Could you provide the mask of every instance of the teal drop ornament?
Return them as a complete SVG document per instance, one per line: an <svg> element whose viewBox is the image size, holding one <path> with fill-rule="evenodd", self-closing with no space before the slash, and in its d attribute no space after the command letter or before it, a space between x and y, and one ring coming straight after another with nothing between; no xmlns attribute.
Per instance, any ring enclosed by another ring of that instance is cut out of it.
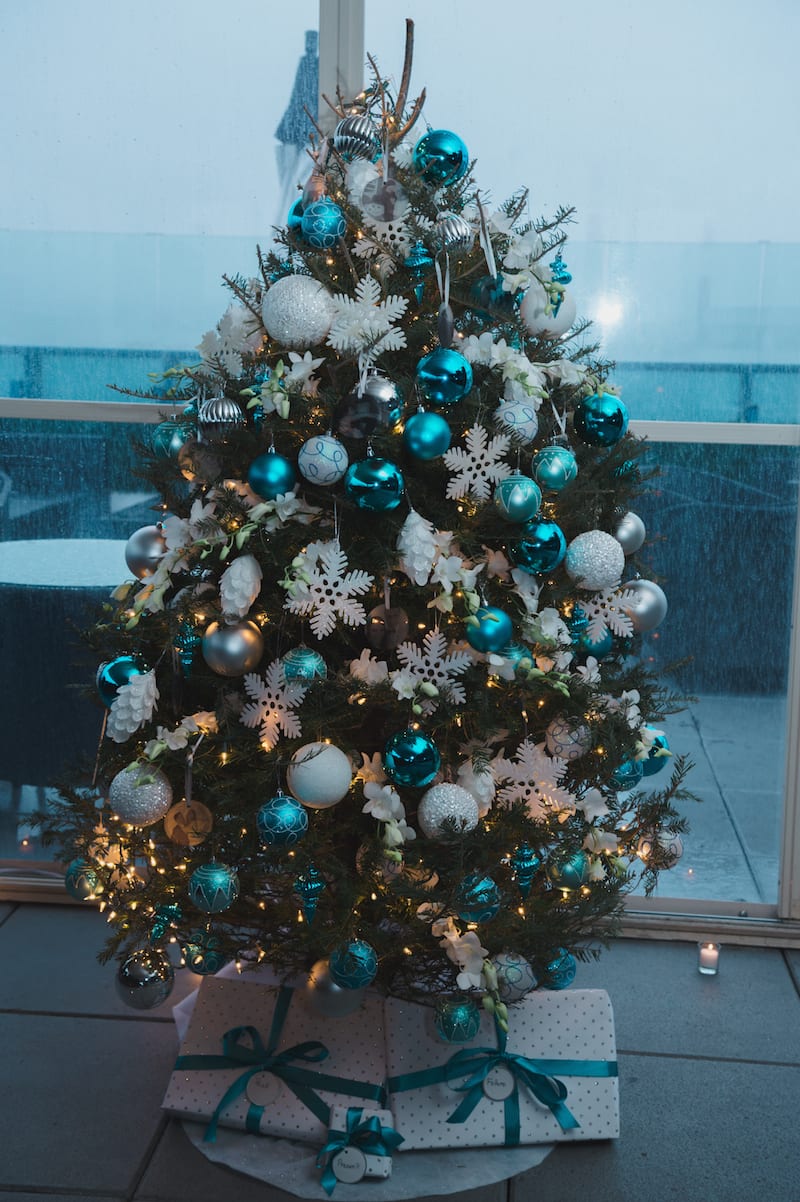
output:
<svg viewBox="0 0 800 1202"><path fill-rule="evenodd" d="M451 441L451 430L448 422L439 414L426 411L421 411L412 415L406 423L403 433L403 443L407 450L417 458L423 461L430 461L439 457L449 448Z"/></svg>
<svg viewBox="0 0 800 1202"><path fill-rule="evenodd" d="M576 960L566 948L557 948L542 967L540 974L540 984L545 988L552 991L566 989L573 983L577 970Z"/></svg>
<svg viewBox="0 0 800 1202"><path fill-rule="evenodd" d="M577 889L587 882L589 870L589 861L585 852L579 850L570 856L555 861L548 866L548 875L553 884L559 888L572 890Z"/></svg>
<svg viewBox="0 0 800 1202"><path fill-rule="evenodd" d="M524 528L521 537L510 543L508 549L511 560L515 565L532 574L545 574L555 569L562 561L566 552L566 542L564 534L558 525L552 521L532 519Z"/></svg>
<svg viewBox="0 0 800 1202"><path fill-rule="evenodd" d="M178 423L171 421L163 421L156 426L151 435L151 447L155 455L162 460L176 460L179 453L185 443L194 433L191 427L186 423Z"/></svg>
<svg viewBox="0 0 800 1202"><path fill-rule="evenodd" d="M320 199L310 204L304 209L301 220L301 233L304 240L314 249L323 250L333 249L344 235L347 227L344 215L340 207L334 202L328 199Z"/></svg>
<svg viewBox="0 0 800 1202"><path fill-rule="evenodd" d="M434 1017L434 1023L438 1036L446 1043L458 1044L468 1042L476 1037L480 1029L480 1011L473 1000L465 999L446 999L437 1004Z"/></svg>
<svg viewBox="0 0 800 1202"><path fill-rule="evenodd" d="M262 844L267 846L292 847L300 841L307 832L309 823L307 811L300 802L282 791L261 806L257 813L256 822L259 838Z"/></svg>
<svg viewBox="0 0 800 1202"><path fill-rule="evenodd" d="M191 875L188 888L190 899L196 907L205 913L213 914L225 911L236 901L239 895L239 882L236 870L223 863L213 861L208 864L199 866Z"/></svg>
<svg viewBox="0 0 800 1202"><path fill-rule="evenodd" d="M312 648L301 646L290 650L282 658L285 679L312 682L319 680L324 680L327 676L327 666L321 654Z"/></svg>
<svg viewBox="0 0 800 1202"><path fill-rule="evenodd" d="M350 465L345 476L344 484L345 492L358 508L375 512L391 511L399 505L405 493L405 486L403 474L395 464L388 460L373 456Z"/></svg>
<svg viewBox="0 0 800 1202"><path fill-rule="evenodd" d="M449 348L439 347L422 358L417 365L416 373L418 385L424 397L433 404L448 405L455 403L465 397L471 391L473 380L472 366L460 353Z"/></svg>
<svg viewBox="0 0 800 1202"><path fill-rule="evenodd" d="M558 493L562 491L576 478L578 471L577 461L571 448L565 446L556 445L542 448L533 455L531 468L533 478L543 490Z"/></svg>
<svg viewBox="0 0 800 1202"><path fill-rule="evenodd" d="M500 889L492 878L474 872L466 877L457 888L454 900L454 906L459 917L464 921L470 923L479 923L491 921L499 913L501 901Z"/></svg>
<svg viewBox="0 0 800 1202"><path fill-rule="evenodd" d="M429 130L415 145L413 153L413 166L426 182L432 185L452 184L464 176L469 166L469 158L466 145L458 135L448 130Z"/></svg>
<svg viewBox="0 0 800 1202"><path fill-rule="evenodd" d="M317 910L319 898L327 887L325 882L313 864L296 879L294 890L300 902L301 910L304 920L310 924L313 920Z"/></svg>
<svg viewBox="0 0 800 1202"><path fill-rule="evenodd" d="M515 849L510 858L509 862L514 875L514 879L520 894L523 899L527 898L530 892L534 878L541 864L540 858L526 841Z"/></svg>
<svg viewBox="0 0 800 1202"><path fill-rule="evenodd" d="M337 947L330 955L328 970L331 979L339 988L352 989L361 989L369 985L376 977L378 965L376 953L371 945L361 940L353 940Z"/></svg>
<svg viewBox="0 0 800 1202"><path fill-rule="evenodd" d="M247 479L250 488L264 500L271 501L293 490L297 480L297 475L294 465L284 457L271 450L257 457L249 467Z"/></svg>
<svg viewBox="0 0 800 1202"><path fill-rule="evenodd" d="M423 788L433 781L439 770L441 763L440 753L432 738L420 731L409 728L391 736L384 747L383 764L385 773L394 784L407 787Z"/></svg>
<svg viewBox="0 0 800 1202"><path fill-rule="evenodd" d="M584 398L575 406L574 419L574 429L584 443L597 447L611 447L617 444L627 431L629 418L627 408L618 396L608 393L601 393Z"/></svg>
<svg viewBox="0 0 800 1202"><path fill-rule="evenodd" d="M468 622L466 630L467 641L476 650L483 652L499 652L509 644L513 633L513 625L511 619L505 611L495 607L480 607L475 614L473 621Z"/></svg>
<svg viewBox="0 0 800 1202"><path fill-rule="evenodd" d="M522 524L532 519L538 512L542 499L542 494L537 482L521 473L515 473L498 482L493 495L493 500L496 511L505 520L513 523Z"/></svg>
<svg viewBox="0 0 800 1202"><path fill-rule="evenodd" d="M68 866L65 874L64 883L67 892L73 899L81 901L96 896L100 881L97 873L91 863L81 858L76 858Z"/></svg>
<svg viewBox="0 0 800 1202"><path fill-rule="evenodd" d="M122 655L99 666L96 676L96 685L99 696L104 705L110 709L117 696L119 689L130 682L133 677L148 671L139 656Z"/></svg>

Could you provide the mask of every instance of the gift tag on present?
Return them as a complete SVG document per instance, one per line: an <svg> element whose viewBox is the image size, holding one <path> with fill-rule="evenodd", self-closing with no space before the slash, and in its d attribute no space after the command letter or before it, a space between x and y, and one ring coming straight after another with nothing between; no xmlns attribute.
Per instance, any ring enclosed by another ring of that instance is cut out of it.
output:
<svg viewBox="0 0 800 1202"><path fill-rule="evenodd" d="M366 1173L367 1164L365 1155L360 1149L353 1147L347 1147L342 1149L333 1156L331 1166L336 1177L342 1183L352 1184L362 1180Z"/></svg>
<svg viewBox="0 0 800 1202"><path fill-rule="evenodd" d="M511 1070L504 1065L496 1065L487 1075L482 1084L483 1092L488 1099L496 1101L505 1100L514 1092L515 1084L515 1079Z"/></svg>
<svg viewBox="0 0 800 1202"><path fill-rule="evenodd" d="M246 1097L251 1104L265 1108L274 1105L280 1097L282 1090L281 1083L272 1073L264 1071L256 1074L249 1079L246 1088Z"/></svg>

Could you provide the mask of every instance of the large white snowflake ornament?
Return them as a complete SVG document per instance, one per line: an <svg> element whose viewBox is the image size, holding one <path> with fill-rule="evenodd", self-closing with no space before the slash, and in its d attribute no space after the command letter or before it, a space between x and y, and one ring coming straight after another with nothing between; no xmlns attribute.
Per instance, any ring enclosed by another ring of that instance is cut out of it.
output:
<svg viewBox="0 0 800 1202"><path fill-rule="evenodd" d="M499 803L511 803L522 800L527 804L529 814L533 818L542 818L556 814L561 822L575 812L576 805L573 796L559 784L567 767L564 761L547 753L544 743L535 744L527 738L517 749L513 759L499 758L493 762L498 782L507 782L499 789L497 797Z"/></svg>
<svg viewBox="0 0 800 1202"><path fill-rule="evenodd" d="M593 642L598 642L604 638L608 631L617 636L622 638L631 636L634 632L633 622L623 607L632 605L636 599L634 593L623 586L599 591L581 596L580 607L588 621L586 633Z"/></svg>
<svg viewBox="0 0 800 1202"><path fill-rule="evenodd" d="M281 733L290 738L299 737L302 733L300 719L293 711L302 701L309 685L297 680L286 681L282 660L276 659L270 665L263 680L257 673L247 673L243 680L244 688L251 701L243 706L240 717L242 723L250 728L260 727L260 742L265 751L269 751L275 746Z"/></svg>
<svg viewBox="0 0 800 1202"><path fill-rule="evenodd" d="M446 490L447 498L458 500L470 496L479 501L488 501L494 486L502 479L512 474L512 468L501 459L509 447L511 440L509 435L501 433L495 435L490 439L487 429L479 424L468 429L466 436L466 449L462 447L450 448L443 456L444 463L453 474Z"/></svg>
<svg viewBox="0 0 800 1202"><path fill-rule="evenodd" d="M281 583L289 592L284 608L303 617L310 615L310 628L320 641L334 630L338 618L346 625L355 627L366 624L366 612L362 603L354 598L369 592L375 577L362 570L348 571L348 561L337 539L326 542L313 542L293 562L293 568Z"/></svg>
<svg viewBox="0 0 800 1202"><path fill-rule="evenodd" d="M426 632L421 650L416 644L409 642L402 643L397 647L396 654L404 668L392 674L392 686L400 697L409 697L421 691L419 704L423 713L430 714L437 708L439 696L455 705L465 704L466 692L463 685L456 680L472 663L472 655L459 650L448 655L446 637L438 630Z"/></svg>
<svg viewBox="0 0 800 1202"><path fill-rule="evenodd" d="M406 344L405 332L394 328L395 323L405 314L408 302L406 298L393 295L383 298L379 282L370 275L358 282L355 298L344 294L336 294L331 301L334 317L327 339L329 345L340 351L358 353L362 358L362 362L371 362L384 352L402 349Z"/></svg>

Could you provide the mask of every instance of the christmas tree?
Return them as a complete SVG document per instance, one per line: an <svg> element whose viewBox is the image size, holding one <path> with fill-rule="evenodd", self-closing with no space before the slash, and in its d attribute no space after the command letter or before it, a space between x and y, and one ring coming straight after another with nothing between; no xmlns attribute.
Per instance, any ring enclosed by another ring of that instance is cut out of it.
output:
<svg viewBox="0 0 800 1202"><path fill-rule="evenodd" d="M154 392L176 409L139 449L141 472L161 496L160 520L131 534L126 553L133 579L118 588L89 638L100 662L97 687L107 712L92 786L67 787L48 824L69 863L66 884L75 897L99 898L112 930L104 958L118 956L120 989L136 1005L156 1004L168 994L177 952L198 973L267 962L281 978L310 973L321 998L372 984L390 994L436 1004L441 1033L457 1039L484 1006L505 1026L507 1006L536 985L561 989L574 977L575 962L612 933L626 893L643 880L647 889L679 856L685 760L672 757L659 724L677 701L639 659L640 639L666 616L666 597L646 573L644 526L630 507L646 483L624 405L577 312L564 252L571 209L532 219L525 191L495 209L483 200L459 134L420 126L424 94L409 104L410 26L405 68L396 92L371 61L372 85L351 104L337 98L335 133L312 140L312 174L253 278L226 278L232 303L200 346L201 362L174 369ZM669 764L663 789L648 778Z"/></svg>

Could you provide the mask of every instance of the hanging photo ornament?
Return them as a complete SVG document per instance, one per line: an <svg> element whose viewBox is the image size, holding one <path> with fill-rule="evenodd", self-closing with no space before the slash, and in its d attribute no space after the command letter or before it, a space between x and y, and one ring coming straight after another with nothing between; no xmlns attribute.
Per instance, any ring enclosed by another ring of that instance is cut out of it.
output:
<svg viewBox="0 0 800 1202"><path fill-rule="evenodd" d="M388 607L383 603L372 609L367 615L366 642L371 649L383 651L394 650L407 639L410 628L409 616L403 608L394 606Z"/></svg>
<svg viewBox="0 0 800 1202"><path fill-rule="evenodd" d="M573 420L575 431L585 444L598 447L610 447L616 445L627 431L629 419L627 408L618 396L605 392L601 394L593 394L580 400L575 408Z"/></svg>
<svg viewBox="0 0 800 1202"><path fill-rule="evenodd" d="M445 405L453 404L467 395L472 388L473 374L471 365L460 353L449 348L439 347L422 358L417 365L416 374L419 387L425 399L434 404Z"/></svg>
<svg viewBox="0 0 800 1202"><path fill-rule="evenodd" d="M509 543L508 548L509 555L514 565L532 574L545 574L551 571L561 563L566 552L566 541L563 533L556 523L545 520L533 519L525 526L521 537Z"/></svg>
<svg viewBox="0 0 800 1202"><path fill-rule="evenodd" d="M494 507L500 516L507 521L520 524L527 522L537 514L542 500L542 493L537 483L531 478L519 473L514 473L497 483L493 496Z"/></svg>
<svg viewBox="0 0 800 1202"><path fill-rule="evenodd" d="M335 151L348 163L356 159L363 159L373 163L381 153L381 145L377 127L370 117L365 114L354 114L342 118L335 127L332 138L332 144Z"/></svg>
<svg viewBox="0 0 800 1202"><path fill-rule="evenodd" d="M338 434L345 438L368 438L375 434L393 429L400 421L403 410L403 396L397 385L377 368L370 367L361 381L340 403L335 413L334 423Z"/></svg>
<svg viewBox="0 0 800 1202"><path fill-rule="evenodd" d="M133 676L145 673L150 670L137 655L121 655L110 661L105 662L98 667L96 675L96 686L100 699L109 710L117 696L119 689L128 684Z"/></svg>
<svg viewBox="0 0 800 1202"><path fill-rule="evenodd" d="M400 504L405 492L404 477L399 468L391 461L374 456L369 457L350 465L345 475L344 482L345 493L359 509L375 512L393 511Z"/></svg>
<svg viewBox="0 0 800 1202"><path fill-rule="evenodd" d="M316 250L332 250L345 235L347 228L345 216L339 205L327 198L313 201L304 208L301 223L301 233L303 240Z"/></svg>
<svg viewBox="0 0 800 1202"><path fill-rule="evenodd" d="M434 786L426 791L420 801L417 814L418 824L423 833L432 840L444 840L455 837L475 829L479 820L479 808L474 796L461 786L449 783L443 783Z"/></svg>
<svg viewBox="0 0 800 1202"><path fill-rule="evenodd" d="M514 400L505 400L498 405L493 414L493 419L504 431L509 433L517 444L526 444L532 442L536 437L538 430L538 417L535 407L530 401Z"/></svg>
<svg viewBox="0 0 800 1202"><path fill-rule="evenodd" d="M156 948L140 948L124 961L118 970L116 977L116 986L117 994L126 1005L138 1010L148 1010L160 1005L170 996L174 982L174 970L166 954Z"/></svg>
<svg viewBox="0 0 800 1202"><path fill-rule="evenodd" d="M149 764L142 764L137 762L118 772L109 785L108 799L112 812L124 823L138 827L150 826L164 817L172 805L172 790L169 780L162 771Z"/></svg>
<svg viewBox="0 0 800 1202"><path fill-rule="evenodd" d="M317 741L305 745L294 752L287 770L287 785L292 795L304 805L316 809L325 809L337 804L348 794L352 782L353 772L351 761L343 751L329 743Z"/></svg>
<svg viewBox="0 0 800 1202"><path fill-rule="evenodd" d="M128 539L125 546L125 557L127 565L132 574L141 580L146 579L154 574L167 549L166 541L160 523L142 527L133 533Z"/></svg>
<svg viewBox="0 0 800 1202"><path fill-rule="evenodd" d="M427 411L419 411L407 419L403 432L403 443L407 450L416 458L426 462L438 458L449 449L452 435L449 423L440 414Z"/></svg>
<svg viewBox="0 0 800 1202"><path fill-rule="evenodd" d="M164 817L164 832L170 840L180 846L196 847L203 843L213 829L213 815L206 805L194 800L182 800L170 808Z"/></svg>
<svg viewBox="0 0 800 1202"><path fill-rule="evenodd" d="M593 530L582 533L572 540L566 550L564 564L567 575L582 589L597 591L613 587L619 581L625 566L625 556L622 548L614 536L600 530Z"/></svg>
<svg viewBox="0 0 800 1202"><path fill-rule="evenodd" d="M208 666L217 674L226 677L237 677L254 670L260 662L264 652L264 642L261 629L249 619L237 622L229 623L212 622L206 629L201 644L203 657Z"/></svg>
<svg viewBox="0 0 800 1202"><path fill-rule="evenodd" d="M466 145L458 135L448 130L429 130L415 145L413 153L413 167L431 185L451 184L462 178L467 172L469 164L469 157Z"/></svg>
<svg viewBox="0 0 800 1202"><path fill-rule="evenodd" d="M407 787L422 788L431 783L439 771L441 760L440 753L433 739L422 731L410 727L392 735L386 743L383 754L383 767L388 778L396 785Z"/></svg>
<svg viewBox="0 0 800 1202"><path fill-rule="evenodd" d="M398 180L390 174L385 180L381 174L368 181L364 188L361 197L360 207L365 216L381 224L401 222L411 207L407 194Z"/></svg>
<svg viewBox="0 0 800 1202"><path fill-rule="evenodd" d="M642 579L636 579L624 582L625 593L632 593L633 597L621 603L621 607L631 620L637 633L646 633L656 628L666 617L668 606L667 598L660 586L654 582Z"/></svg>
<svg viewBox="0 0 800 1202"><path fill-rule="evenodd" d="M271 338L284 347L303 349L323 343L330 329L334 315L332 299L322 284L308 276L298 275L286 275L275 281L265 295L262 307L262 315L265 327Z"/></svg>
<svg viewBox="0 0 800 1202"><path fill-rule="evenodd" d="M298 454L298 467L301 474L309 483L328 488L343 478L349 463L348 452L342 443L330 434L312 436L302 446Z"/></svg>
<svg viewBox="0 0 800 1202"><path fill-rule="evenodd" d="M294 465L286 458L273 450L269 450L256 458L251 464L248 470L247 481L250 488L263 500L272 501L292 491L297 481L297 476Z"/></svg>
<svg viewBox="0 0 800 1202"><path fill-rule="evenodd" d="M540 449L533 455L531 467L532 476L542 489L546 491L559 493L576 478L578 471L577 463L574 452L571 448L559 445L554 445Z"/></svg>
<svg viewBox="0 0 800 1202"><path fill-rule="evenodd" d="M614 536L622 548L625 556L633 555L640 550L646 539L646 526L640 517L631 511L627 511L614 528Z"/></svg>
<svg viewBox="0 0 800 1202"><path fill-rule="evenodd" d="M201 401L198 411L198 438L201 443L212 444L222 442L238 429L243 428L247 421L239 404L234 400L225 396L217 396Z"/></svg>

